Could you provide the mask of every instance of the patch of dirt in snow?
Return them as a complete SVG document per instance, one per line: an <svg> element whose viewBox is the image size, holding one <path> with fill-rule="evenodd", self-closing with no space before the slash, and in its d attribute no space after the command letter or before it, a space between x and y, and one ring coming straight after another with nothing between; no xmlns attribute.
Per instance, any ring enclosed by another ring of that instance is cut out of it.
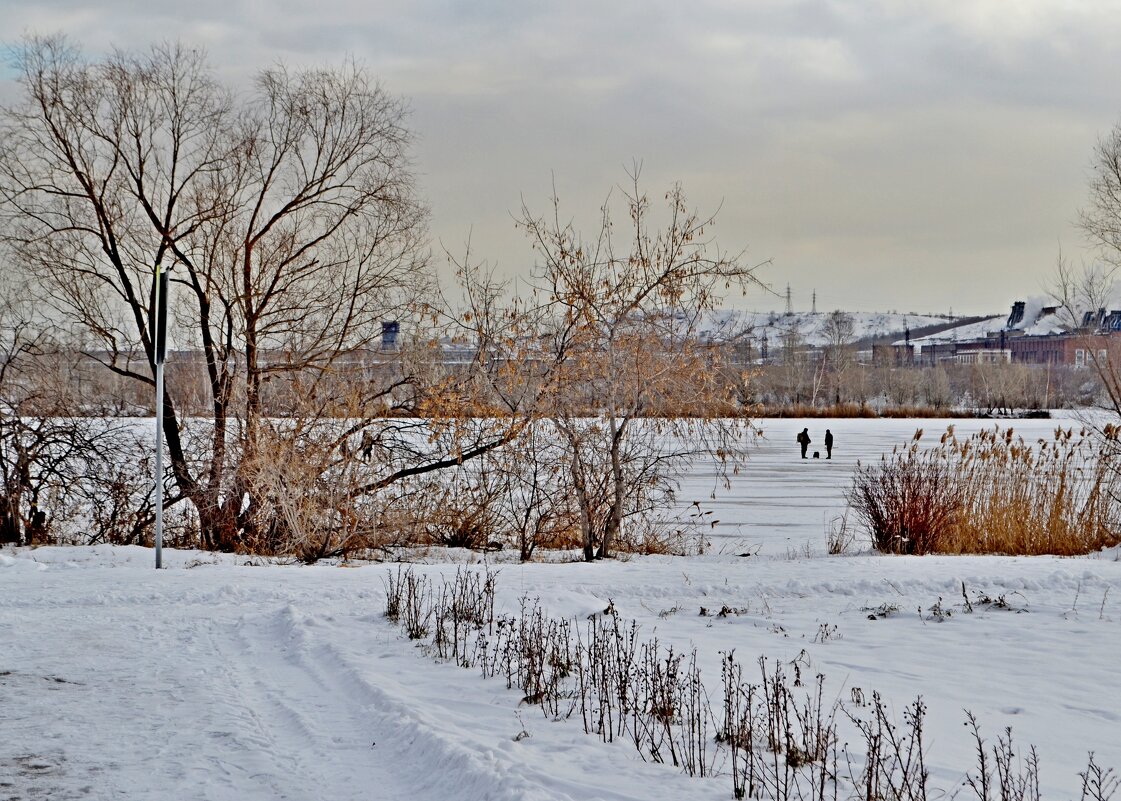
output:
<svg viewBox="0 0 1121 801"><path fill-rule="evenodd" d="M0 801L35 801L39 799L59 801L102 797L95 790L103 769L100 765L71 765L62 751L48 753L19 753L6 757L0 757Z"/></svg>

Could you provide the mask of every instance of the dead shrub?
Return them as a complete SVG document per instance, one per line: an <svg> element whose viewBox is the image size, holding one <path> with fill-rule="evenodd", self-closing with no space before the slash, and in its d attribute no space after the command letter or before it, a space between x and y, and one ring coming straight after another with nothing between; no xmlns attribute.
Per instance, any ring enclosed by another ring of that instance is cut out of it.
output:
<svg viewBox="0 0 1121 801"><path fill-rule="evenodd" d="M841 555L850 553L856 542L857 534L854 527L849 522L848 513L835 516L829 520L826 526L826 539L827 553L831 555Z"/></svg>
<svg viewBox="0 0 1121 801"><path fill-rule="evenodd" d="M328 557L347 556L356 551L377 547L383 543L377 524L378 506L356 490L365 482L362 462L344 455L337 446L337 433L328 426L298 430L285 428L287 421L278 421L275 425L261 428L251 455L243 457L241 478L247 498L252 497L252 514L241 536L241 547L248 552L263 555L289 555L309 563Z"/></svg>
<svg viewBox="0 0 1121 801"><path fill-rule="evenodd" d="M877 550L890 553L922 554L939 550L957 523L962 508L955 473L950 464L919 451L920 430L902 453L896 452L875 465L858 465L848 497L849 505L871 534L873 545Z"/></svg>
<svg viewBox="0 0 1121 801"><path fill-rule="evenodd" d="M582 621L547 617L537 601L523 596L518 615L494 615L495 573L460 569L436 591L427 578L400 566L385 577L386 614L409 638L425 643L435 658L452 660L463 668L480 667L484 678L505 678L507 688L520 690L521 705L538 706L549 721L579 717L586 732L609 744L616 740L630 742L643 759L674 765L690 776L714 775L723 754L729 758L734 797L786 801L917 801L953 795L931 785L924 726L927 709L920 696L907 706L898 720L878 693L851 688L851 704L826 698L824 675L805 682L802 669L810 667L805 651L788 664L759 659L759 680L747 682L733 652L721 654L722 697L717 716L699 670L696 650L681 652L640 636L636 621L622 622L613 603ZM1017 758L1008 728L991 749L985 744L974 716L967 712L977 761L964 780L979 801L1040 801L1038 757L1030 746L1026 762ZM1096 764L1092 752L1082 778L1082 801L1110 801L1119 788L1117 774ZM851 738L839 727L847 721Z"/></svg>

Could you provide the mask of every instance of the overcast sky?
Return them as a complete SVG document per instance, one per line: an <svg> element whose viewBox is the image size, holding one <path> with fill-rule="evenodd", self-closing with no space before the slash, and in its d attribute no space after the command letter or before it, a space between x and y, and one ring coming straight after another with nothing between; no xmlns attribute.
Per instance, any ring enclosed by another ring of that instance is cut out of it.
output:
<svg viewBox="0 0 1121 801"><path fill-rule="evenodd" d="M231 0L101 0L0 0L3 35L64 32L95 55L114 45L135 49L173 38L207 49L215 69L232 82L248 82L256 69L275 63L324 65L352 54L381 76L387 89L410 98L420 190L431 206L433 240L459 252L470 233L473 252L507 275L528 274L534 255L510 218L524 198L531 208L544 209L553 181L569 215L592 226L596 209L635 158L643 161L644 186L656 197L677 180L699 210L719 211L715 237L726 250L748 249L748 259L774 262L761 275L781 293L791 284L795 308L808 310L816 288L818 309L975 313L1005 310L1015 298L1041 293L1059 250L1081 257L1082 239L1073 223L1083 199L1094 142L1121 119L1121 2L1022 0L780 2L776 0L507 1ZM730 306L781 309L784 301L757 293ZM13 73L0 71L0 96L11 97Z"/></svg>

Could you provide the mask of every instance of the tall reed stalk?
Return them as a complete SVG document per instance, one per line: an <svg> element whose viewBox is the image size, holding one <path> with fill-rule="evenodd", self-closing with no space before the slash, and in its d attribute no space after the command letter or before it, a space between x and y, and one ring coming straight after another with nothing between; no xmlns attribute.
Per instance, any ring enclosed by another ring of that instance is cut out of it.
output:
<svg viewBox="0 0 1121 801"><path fill-rule="evenodd" d="M1051 438L1029 443L1011 429L992 428L959 440L951 425L933 448L921 447L922 430L917 431L911 442L875 464L858 466L847 500L878 550L895 553L1005 554L1016 555L1052 554L1065 556L1084 554L1121 543L1121 478L1118 473L1117 429L1107 427L1104 437L1082 430L1058 427Z"/></svg>

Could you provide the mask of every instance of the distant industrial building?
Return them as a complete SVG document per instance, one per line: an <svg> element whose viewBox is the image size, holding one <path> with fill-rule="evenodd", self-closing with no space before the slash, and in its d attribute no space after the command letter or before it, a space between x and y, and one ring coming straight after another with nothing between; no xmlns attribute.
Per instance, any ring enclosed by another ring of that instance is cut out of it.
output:
<svg viewBox="0 0 1121 801"><path fill-rule="evenodd" d="M1082 368L1105 362L1121 363L1121 310L1085 311L1079 320L1065 319L1059 307L1019 301L1013 304L1008 318L993 317L946 329L923 337L912 337L906 332L904 339L873 348L873 360L877 363L898 366L929 366L953 364L1017 364Z"/></svg>

